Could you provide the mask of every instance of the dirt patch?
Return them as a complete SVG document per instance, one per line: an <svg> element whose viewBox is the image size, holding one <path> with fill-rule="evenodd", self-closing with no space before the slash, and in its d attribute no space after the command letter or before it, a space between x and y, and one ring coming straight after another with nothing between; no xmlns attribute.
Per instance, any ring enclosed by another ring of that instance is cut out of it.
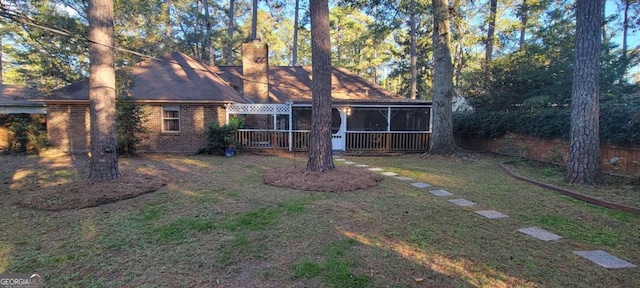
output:
<svg viewBox="0 0 640 288"><path fill-rule="evenodd" d="M321 172L308 171L303 168L288 168L274 169L263 175L263 180L265 184L278 187L309 191L332 192L340 192L357 190L376 186L384 180L384 176L372 172L365 169L350 167L339 167L332 170Z"/></svg>

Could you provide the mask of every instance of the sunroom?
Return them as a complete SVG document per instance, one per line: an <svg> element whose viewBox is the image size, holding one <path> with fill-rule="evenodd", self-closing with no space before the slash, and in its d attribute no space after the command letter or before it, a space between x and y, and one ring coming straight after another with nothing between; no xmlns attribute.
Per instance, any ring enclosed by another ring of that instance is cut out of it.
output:
<svg viewBox="0 0 640 288"><path fill-rule="evenodd" d="M333 102L332 109L332 150L337 151L347 151L355 153L386 152L423 152L428 150L431 130L431 103L403 101L384 103L370 103L354 101ZM238 139L242 149L285 149L291 151L306 151L309 147L309 137L312 115L311 104L307 102L288 102L284 104L230 104L226 106L227 122L232 118L241 118L244 125L238 132Z"/></svg>

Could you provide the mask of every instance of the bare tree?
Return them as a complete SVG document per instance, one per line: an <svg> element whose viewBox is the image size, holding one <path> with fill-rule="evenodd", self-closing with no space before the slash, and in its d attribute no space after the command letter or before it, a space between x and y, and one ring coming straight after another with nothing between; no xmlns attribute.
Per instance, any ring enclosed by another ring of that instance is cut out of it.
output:
<svg viewBox="0 0 640 288"><path fill-rule="evenodd" d="M89 179L112 180L119 177L117 149L116 143L115 74L114 60L115 61L114 21L113 0L90 0L88 5L89 23L89 48L90 56L89 97L90 121L91 153Z"/></svg>
<svg viewBox="0 0 640 288"><path fill-rule="evenodd" d="M572 104L570 141L569 156L567 164L567 170L564 180L570 183L596 183L601 182L599 129L599 84L601 41L601 32L603 1L578 0L576 11L576 30L575 43L576 59L573 71Z"/></svg>
<svg viewBox="0 0 640 288"><path fill-rule="evenodd" d="M327 171L335 168L332 157L331 131L331 50L329 28L329 15L328 0L310 0L311 18L312 54L312 122L310 136L309 159L307 165L307 170L314 171Z"/></svg>
<svg viewBox="0 0 640 288"><path fill-rule="evenodd" d="M449 5L448 0L433 0L434 30L433 29L434 63L433 92L433 127L431 137L429 154L442 155L454 154L456 150L453 136L452 111L453 83L453 66L451 61L450 40Z"/></svg>

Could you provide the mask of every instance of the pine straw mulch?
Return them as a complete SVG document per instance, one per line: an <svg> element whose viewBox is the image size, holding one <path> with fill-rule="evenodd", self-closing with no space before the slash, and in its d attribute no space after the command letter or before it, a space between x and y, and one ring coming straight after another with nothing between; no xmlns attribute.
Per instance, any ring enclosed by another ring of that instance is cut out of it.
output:
<svg viewBox="0 0 640 288"><path fill-rule="evenodd" d="M38 193L39 197L30 197L22 200L16 203L20 206L37 210L54 211L69 210L94 207L136 197L145 194L154 192L166 185L158 179L154 179L149 176L135 174L122 176L113 181L93 181L89 180L77 181L62 185L43 188L39 189Z"/></svg>
<svg viewBox="0 0 640 288"><path fill-rule="evenodd" d="M372 172L365 169L348 166L336 166L336 168L328 171L320 172L308 171L304 168L284 168L271 170L263 175L263 182L268 185L285 188L308 191L333 192L343 192L374 187L384 180L384 176Z"/></svg>

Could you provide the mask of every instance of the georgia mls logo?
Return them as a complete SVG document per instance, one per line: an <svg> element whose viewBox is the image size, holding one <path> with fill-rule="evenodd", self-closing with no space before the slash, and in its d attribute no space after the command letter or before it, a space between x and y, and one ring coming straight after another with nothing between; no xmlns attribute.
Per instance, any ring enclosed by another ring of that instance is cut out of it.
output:
<svg viewBox="0 0 640 288"><path fill-rule="evenodd" d="M44 286L43 279L38 273L35 273L30 276L27 274L0 274L0 288L39 288Z"/></svg>

